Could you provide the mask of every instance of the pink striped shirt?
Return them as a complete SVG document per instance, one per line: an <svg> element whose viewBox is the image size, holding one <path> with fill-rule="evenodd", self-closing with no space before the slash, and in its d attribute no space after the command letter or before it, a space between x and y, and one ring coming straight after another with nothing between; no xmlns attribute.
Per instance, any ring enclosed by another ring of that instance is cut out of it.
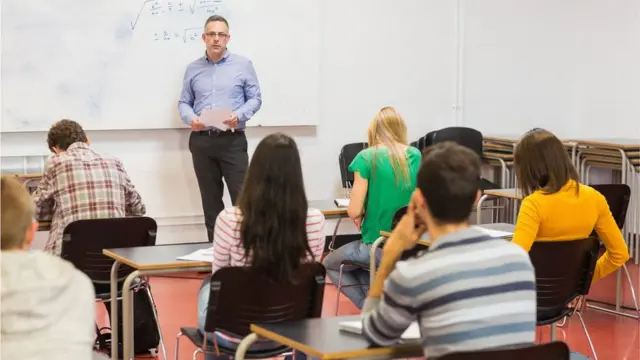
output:
<svg viewBox="0 0 640 360"><path fill-rule="evenodd" d="M212 265L212 274L221 268L233 266L246 266L249 262L245 255L240 233L240 225L242 221L242 212L236 207L224 209L218 216L215 224L213 248L214 257ZM325 217L318 209L309 209L306 224L308 242L313 254L313 260L319 262L324 251L325 241L325 235L323 230Z"/></svg>

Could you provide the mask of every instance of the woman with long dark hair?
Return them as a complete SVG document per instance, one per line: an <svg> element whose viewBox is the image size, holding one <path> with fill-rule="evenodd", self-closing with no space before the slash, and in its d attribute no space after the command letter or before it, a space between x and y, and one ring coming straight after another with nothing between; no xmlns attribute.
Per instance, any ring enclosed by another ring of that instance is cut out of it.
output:
<svg viewBox="0 0 640 360"><path fill-rule="evenodd" d="M297 269L305 262L319 262L324 250L325 236L323 232L324 215L318 209L309 209L305 192L300 158L296 142L290 137L281 133L275 133L264 138L257 147L252 157L236 207L226 208L218 215L215 226L213 247L214 257L212 267L213 274L220 268L232 266L248 266L265 274L275 282L292 281ZM198 299L198 315L199 327L203 332L210 287L209 282L203 282ZM240 340L216 334L216 341L226 347L235 347ZM269 342L261 342L254 346L264 348L279 346Z"/></svg>

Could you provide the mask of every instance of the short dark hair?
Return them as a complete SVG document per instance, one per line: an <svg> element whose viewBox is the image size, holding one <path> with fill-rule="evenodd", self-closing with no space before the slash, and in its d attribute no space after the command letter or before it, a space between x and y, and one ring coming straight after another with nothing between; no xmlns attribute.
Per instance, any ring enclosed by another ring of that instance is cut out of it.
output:
<svg viewBox="0 0 640 360"><path fill-rule="evenodd" d="M66 150L72 144L76 142L87 142L87 137L81 126L73 120L64 119L53 124L48 133L47 139L48 147L53 151L54 146L62 150Z"/></svg>
<svg viewBox="0 0 640 360"><path fill-rule="evenodd" d="M475 152L468 148L449 141L427 147L423 154L423 160L417 176L417 185L424 197L435 222L441 224L454 224L466 222L470 215L474 205L479 187L481 164L481 159Z"/></svg>
<svg viewBox="0 0 640 360"><path fill-rule="evenodd" d="M579 175L569 156L567 148L554 134L544 129L536 128L527 132L517 144L514 153L514 165L519 188L523 195L527 196L538 189L550 194L558 192L570 179L579 182ZM580 191L578 186L575 191Z"/></svg>
<svg viewBox="0 0 640 360"><path fill-rule="evenodd" d="M206 21L204 27L206 28L207 25L212 22L224 22L228 29L229 28L229 24L227 20L222 16L218 15L211 15Z"/></svg>

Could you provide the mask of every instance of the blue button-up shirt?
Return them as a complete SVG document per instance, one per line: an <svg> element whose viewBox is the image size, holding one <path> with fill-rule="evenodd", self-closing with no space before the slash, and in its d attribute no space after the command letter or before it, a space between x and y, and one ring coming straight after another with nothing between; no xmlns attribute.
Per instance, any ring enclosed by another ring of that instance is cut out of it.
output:
<svg viewBox="0 0 640 360"><path fill-rule="evenodd" d="M189 126L193 118L200 115L202 109L223 108L231 109L238 115L238 122L237 129L244 129L248 120L260 109L262 103L260 86L253 66L250 60L242 56L230 53L228 49L218 62L211 61L206 55L189 64L185 72L182 91L178 104L178 108L182 121ZM204 129L212 129L211 126Z"/></svg>

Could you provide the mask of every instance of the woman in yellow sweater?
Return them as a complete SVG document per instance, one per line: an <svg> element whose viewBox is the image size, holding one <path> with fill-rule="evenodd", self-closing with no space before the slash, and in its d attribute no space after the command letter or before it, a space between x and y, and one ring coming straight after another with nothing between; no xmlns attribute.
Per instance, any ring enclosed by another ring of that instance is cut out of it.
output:
<svg viewBox="0 0 640 360"><path fill-rule="evenodd" d="M517 220L513 241L529 252L534 241L574 240L586 238L595 230L607 251L598 259L593 279L595 281L615 271L629 259L628 249L621 232L614 219L604 196L594 189L579 182L578 174L568 155L566 148L558 138L546 130L534 129L524 135L517 145L514 154L514 164L519 188L524 197Z"/></svg>

